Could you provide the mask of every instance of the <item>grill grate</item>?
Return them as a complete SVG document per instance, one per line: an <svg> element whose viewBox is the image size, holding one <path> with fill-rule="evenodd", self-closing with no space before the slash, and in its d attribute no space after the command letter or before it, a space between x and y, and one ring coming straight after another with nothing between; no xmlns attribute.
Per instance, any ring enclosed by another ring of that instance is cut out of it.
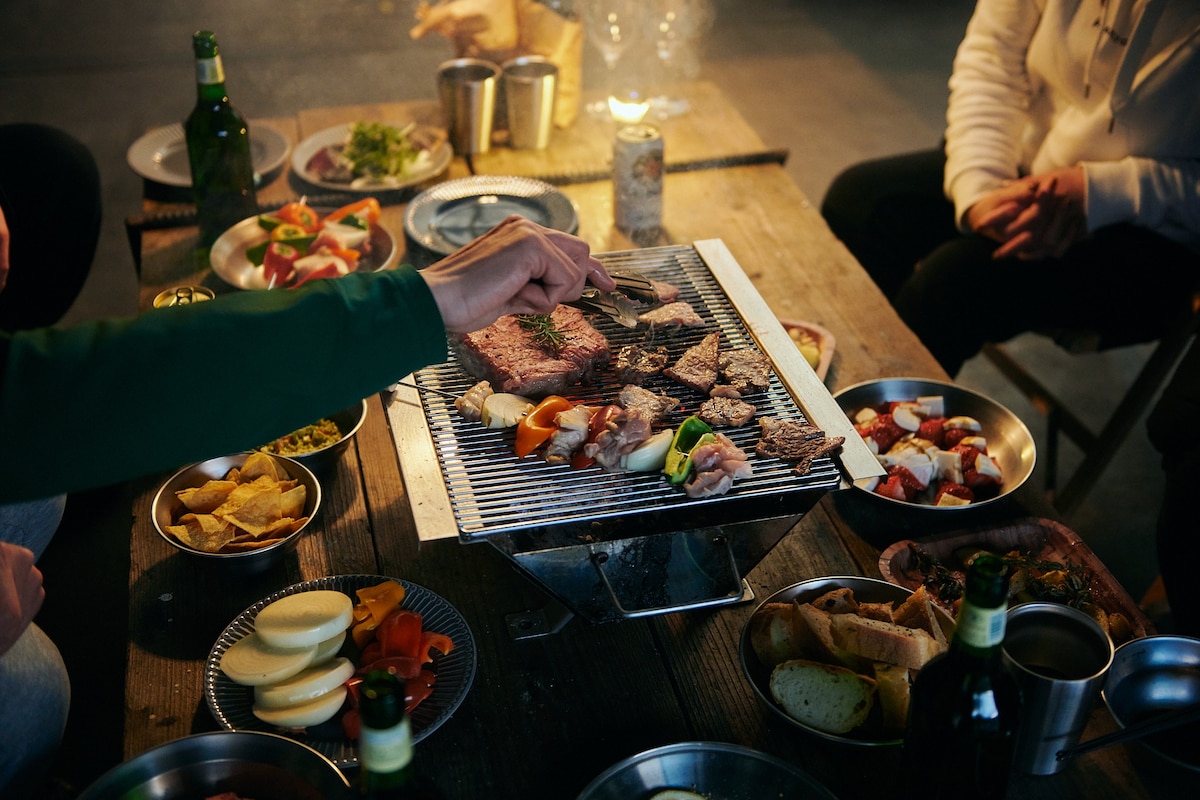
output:
<svg viewBox="0 0 1200 800"><path fill-rule="evenodd" d="M502 532L566 532L600 538L648 534L774 517L811 508L813 492L836 488L841 477L831 458L817 459L808 475L798 477L790 463L754 454L760 427L753 422L741 427L721 430L749 455L754 475L736 481L728 495L692 500L658 474L606 472L595 466L580 471L564 465L550 465L533 457L518 459L513 452L514 431L485 429L480 423L463 420L450 399L424 390L420 398L461 538L472 539ZM591 321L607 337L614 354L621 345L648 342L667 347L672 362L707 334L719 329L723 350L756 345L743 322L698 252L690 246L672 246L597 255L611 271L629 270L680 287L680 300L687 301L706 322L704 327L651 335L644 326L629 330L605 318ZM420 370L414 376L418 386L463 395L476 381L451 357L449 361ZM767 391L744 398L758 408L757 416L804 420L804 414L774 374ZM660 375L645 384L647 389L681 399L682 405L663 423L673 427L699 408L705 397ZM593 385L574 387L567 396L571 401L592 404L612 403L621 387L611 370L602 370Z"/></svg>

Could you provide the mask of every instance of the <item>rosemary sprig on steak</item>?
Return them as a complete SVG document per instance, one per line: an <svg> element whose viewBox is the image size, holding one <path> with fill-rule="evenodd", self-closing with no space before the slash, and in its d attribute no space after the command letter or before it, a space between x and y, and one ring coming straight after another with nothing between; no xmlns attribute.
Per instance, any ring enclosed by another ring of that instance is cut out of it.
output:
<svg viewBox="0 0 1200 800"><path fill-rule="evenodd" d="M565 341L565 335L555 327L551 315L547 314L539 315L516 315L522 328L530 332L535 343L547 349L557 353Z"/></svg>

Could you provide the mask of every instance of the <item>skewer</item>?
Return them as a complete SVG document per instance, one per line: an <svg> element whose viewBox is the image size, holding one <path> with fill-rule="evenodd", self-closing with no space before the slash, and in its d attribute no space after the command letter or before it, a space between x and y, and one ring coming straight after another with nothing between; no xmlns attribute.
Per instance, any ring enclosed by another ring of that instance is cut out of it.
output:
<svg viewBox="0 0 1200 800"><path fill-rule="evenodd" d="M453 399L458 399L460 396L454 393L429 387L419 386L419 385L401 380L394 383L393 386L403 386L417 390L436 394Z"/></svg>

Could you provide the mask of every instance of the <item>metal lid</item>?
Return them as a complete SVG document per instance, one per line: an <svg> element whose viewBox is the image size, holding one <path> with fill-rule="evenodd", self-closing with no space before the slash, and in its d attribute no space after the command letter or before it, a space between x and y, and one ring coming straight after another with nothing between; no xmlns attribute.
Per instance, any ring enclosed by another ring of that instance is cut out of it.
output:
<svg viewBox="0 0 1200 800"><path fill-rule="evenodd" d="M213 291L205 287L199 286L181 286L162 291L154 299L153 306L157 308L186 305L212 299L216 296Z"/></svg>
<svg viewBox="0 0 1200 800"><path fill-rule="evenodd" d="M628 125L620 129L617 134L617 138L622 141L633 142L647 142L657 140L661 138L661 133L658 127L654 125L646 123Z"/></svg>

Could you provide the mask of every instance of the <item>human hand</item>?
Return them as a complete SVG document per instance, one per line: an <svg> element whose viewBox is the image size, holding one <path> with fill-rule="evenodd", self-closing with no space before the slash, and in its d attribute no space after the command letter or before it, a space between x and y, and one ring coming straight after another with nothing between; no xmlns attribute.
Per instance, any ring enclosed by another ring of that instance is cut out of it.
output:
<svg viewBox="0 0 1200 800"><path fill-rule="evenodd" d="M1025 260L1059 257L1086 234L1086 180L1082 166L1057 169L1011 182L981 199L967 211L967 222L972 229L1001 243L992 256L998 259L1013 257Z"/></svg>
<svg viewBox="0 0 1200 800"><path fill-rule="evenodd" d="M29 549L5 542L0 542L0 656L7 652L24 632L42 605L45 594L42 582L42 575L34 563L34 555Z"/></svg>
<svg viewBox="0 0 1200 800"><path fill-rule="evenodd" d="M515 0L442 0L433 6L427 2L420 3L416 11L417 24L410 31L410 37L416 41L432 31L440 33L452 42L457 56L480 56L494 53L513 51L520 41Z"/></svg>
<svg viewBox="0 0 1200 800"><path fill-rule="evenodd" d="M9 241L10 235L5 216L2 208L0 208L0 292L2 292L6 284L7 277L9 270Z"/></svg>
<svg viewBox="0 0 1200 800"><path fill-rule="evenodd" d="M616 285L599 261L591 256L587 243L572 235L543 227L514 214L490 231L454 253L421 271L434 296L447 331L455 333L471 332L487 326L504 314L548 314L561 302L578 298L588 282L604 291L613 291Z"/></svg>

